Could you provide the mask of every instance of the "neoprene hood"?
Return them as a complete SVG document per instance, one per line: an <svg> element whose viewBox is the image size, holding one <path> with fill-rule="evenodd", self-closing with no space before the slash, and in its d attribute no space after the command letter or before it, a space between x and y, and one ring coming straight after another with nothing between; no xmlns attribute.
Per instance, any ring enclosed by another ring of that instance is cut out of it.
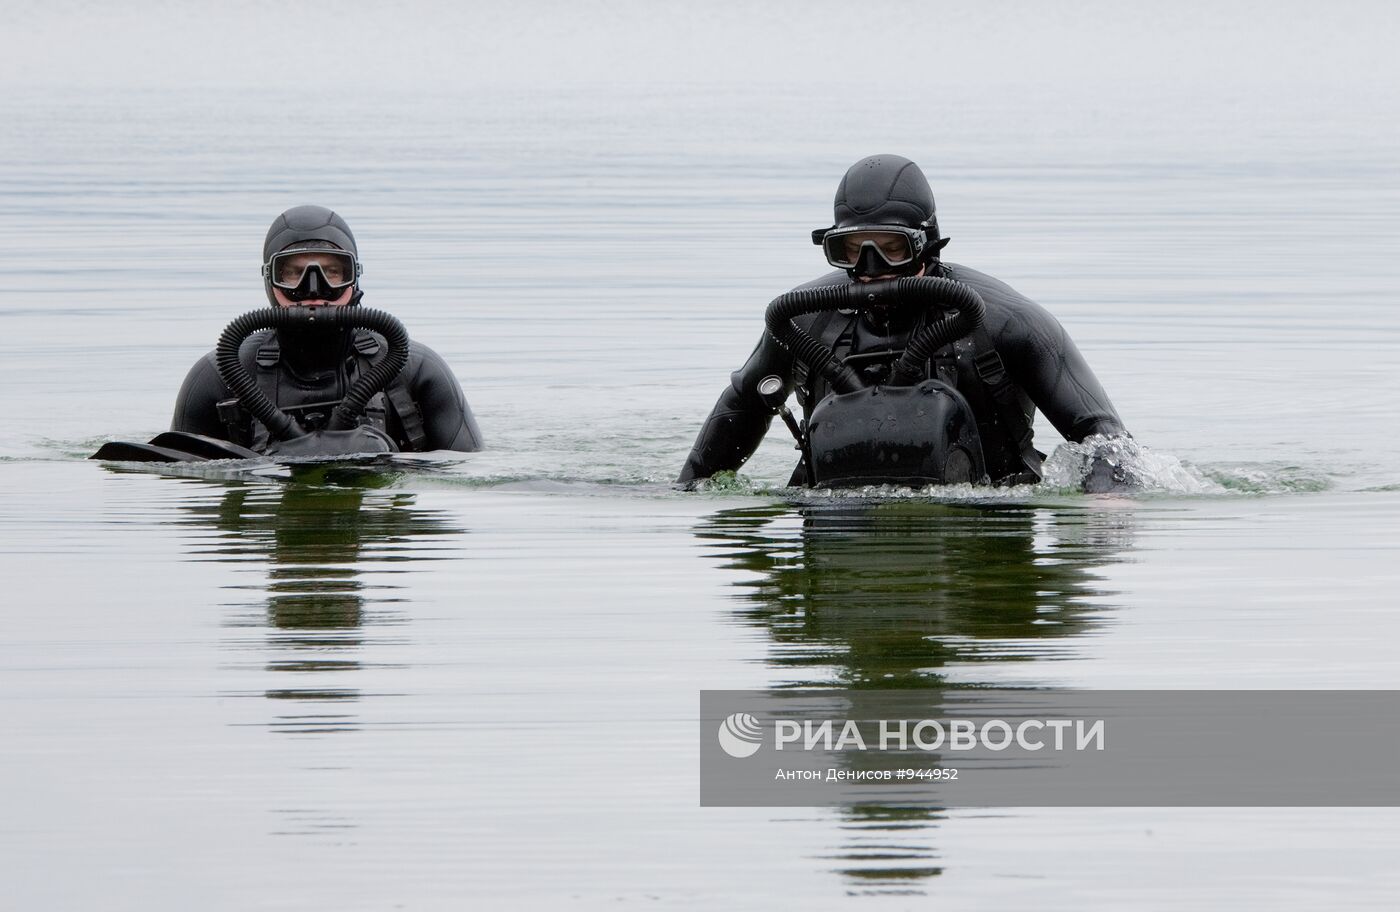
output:
<svg viewBox="0 0 1400 912"><path fill-rule="evenodd" d="M351 229L341 216L325 207L310 205L293 207L276 218L269 229L263 246L263 261L267 262L273 254L295 243L313 240L327 241L358 256L357 246Z"/></svg>
<svg viewBox="0 0 1400 912"><path fill-rule="evenodd" d="M935 203L931 188L924 174L915 163L898 155L876 155L861 160L849 168L837 188L834 203L835 226L841 228L859 225L898 225L909 228L929 227L934 238L938 237L935 215Z"/></svg>
<svg viewBox="0 0 1400 912"><path fill-rule="evenodd" d="M263 265L269 264L273 255L295 244L313 241L327 242L358 257L356 241L347 222L337 213L324 207L312 205L304 205L287 210L275 219L268 230L263 247ZM270 277L265 273L264 282L269 301L275 304ZM358 279L355 285L358 294Z"/></svg>

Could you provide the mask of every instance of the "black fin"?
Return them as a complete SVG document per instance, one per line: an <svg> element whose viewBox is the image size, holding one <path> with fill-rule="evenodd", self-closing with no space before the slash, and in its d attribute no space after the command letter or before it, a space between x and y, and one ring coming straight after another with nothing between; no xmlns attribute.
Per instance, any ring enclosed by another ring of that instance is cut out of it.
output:
<svg viewBox="0 0 1400 912"><path fill-rule="evenodd" d="M90 459L135 462L184 462L205 461L200 457L183 451L147 444L119 441L113 441L103 445Z"/></svg>
<svg viewBox="0 0 1400 912"><path fill-rule="evenodd" d="M176 431L169 431L158 435L149 442L150 446L179 450L206 459L242 459L257 458L259 453L231 442L203 435Z"/></svg>

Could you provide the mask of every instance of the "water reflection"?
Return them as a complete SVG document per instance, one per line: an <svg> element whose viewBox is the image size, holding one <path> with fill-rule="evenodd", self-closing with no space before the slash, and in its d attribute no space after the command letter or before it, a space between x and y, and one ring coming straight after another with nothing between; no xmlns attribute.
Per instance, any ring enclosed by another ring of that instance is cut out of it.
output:
<svg viewBox="0 0 1400 912"><path fill-rule="evenodd" d="M973 507L919 502L841 503L771 505L724 510L708 518L697 532L728 568L741 573L738 621L768 631L774 687L843 687L861 691L947 688L953 669L964 686L979 663L1049 661L1073 653L1076 638L1091 635L1110 594L1094 570L1119 559L1132 546L1133 512L1104 503L1091 509L1051 508L1024 505ZM905 894L922 892L919 884L942 873L933 833L945 817L939 808L866 805L841 809L840 844L822 858L847 879L851 893ZM849 718L865 717L854 704Z"/></svg>
<svg viewBox="0 0 1400 912"><path fill-rule="evenodd" d="M248 569L265 577L247 587L260 595L227 620L228 625L264 632L255 641L232 639L230 646L267 654L262 667L278 679L262 692L268 699L287 702L271 723L274 730L298 734L323 734L358 727L353 704L364 696L353 675L364 667L365 647L392 643L392 628L402 622L397 607L407 596L398 576L408 569L395 564L456 557L455 537L465 532L439 513L417 508L413 492L375 489L391 484L391 476L357 476L354 485L226 483L220 500L187 504L188 521L220 532L212 547L205 540L193 548L204 559L252 564Z"/></svg>

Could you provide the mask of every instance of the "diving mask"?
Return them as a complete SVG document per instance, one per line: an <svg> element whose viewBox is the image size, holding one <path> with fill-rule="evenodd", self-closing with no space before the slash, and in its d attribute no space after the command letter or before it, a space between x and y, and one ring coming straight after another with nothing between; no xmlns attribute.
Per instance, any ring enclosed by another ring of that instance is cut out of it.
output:
<svg viewBox="0 0 1400 912"><path fill-rule="evenodd" d="M275 253L262 269L272 286L280 290L292 301L321 300L332 300L340 296L346 288L355 283L361 271L355 256L347 251L333 249L295 247Z"/></svg>

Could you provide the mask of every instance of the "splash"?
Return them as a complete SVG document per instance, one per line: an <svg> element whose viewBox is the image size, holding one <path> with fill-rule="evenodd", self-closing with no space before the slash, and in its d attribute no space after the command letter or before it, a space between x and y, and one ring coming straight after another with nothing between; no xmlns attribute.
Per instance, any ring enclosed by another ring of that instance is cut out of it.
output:
<svg viewBox="0 0 1400 912"><path fill-rule="evenodd" d="M1154 452L1132 438L1094 435L1079 443L1067 442L1060 445L1045 462L1043 488L1082 492L1090 482L1090 489L1121 493L1193 495L1216 495L1229 493L1229 488L1172 455Z"/></svg>
<svg viewBox="0 0 1400 912"><path fill-rule="evenodd" d="M1020 485L1001 487L964 484L932 485L919 488L890 485L872 485L844 488L774 488L764 492L806 502L851 500L856 501L874 500L883 501L911 500L953 504L975 505L1026 502L1043 493L1038 485Z"/></svg>
<svg viewBox="0 0 1400 912"><path fill-rule="evenodd" d="M698 480L693 486L694 491L710 494L745 495L765 493L765 487L745 475L726 470L718 472L706 479Z"/></svg>

